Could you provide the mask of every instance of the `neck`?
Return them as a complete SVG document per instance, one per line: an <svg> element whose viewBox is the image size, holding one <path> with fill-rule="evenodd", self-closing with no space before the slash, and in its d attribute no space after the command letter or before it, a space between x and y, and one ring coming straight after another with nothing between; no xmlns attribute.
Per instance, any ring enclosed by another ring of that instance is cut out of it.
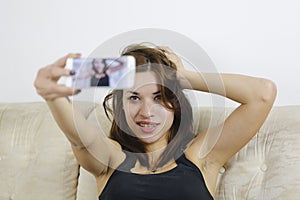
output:
<svg viewBox="0 0 300 200"><path fill-rule="evenodd" d="M155 172L158 164L161 159L160 158L161 155L165 150L168 144L167 135L169 134L165 134L164 136L157 141L153 143L147 145L146 149L147 149L148 160L149 164L149 170L152 170L150 171Z"/></svg>
<svg viewBox="0 0 300 200"><path fill-rule="evenodd" d="M165 149L168 144L168 135L167 133L162 137L156 141L152 143L148 143L146 146L146 149L147 153L157 152L161 152Z"/></svg>
<svg viewBox="0 0 300 200"><path fill-rule="evenodd" d="M166 147L162 147L164 148L161 148L157 150L150 152L146 153L148 154L149 168L152 172L155 172L157 168L158 162L159 164L161 154L163 153Z"/></svg>

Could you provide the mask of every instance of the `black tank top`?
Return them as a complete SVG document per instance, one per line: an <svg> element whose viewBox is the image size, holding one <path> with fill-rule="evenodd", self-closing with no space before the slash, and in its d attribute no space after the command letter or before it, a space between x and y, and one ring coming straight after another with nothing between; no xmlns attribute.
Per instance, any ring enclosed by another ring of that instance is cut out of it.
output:
<svg viewBox="0 0 300 200"><path fill-rule="evenodd" d="M104 71L105 76L101 78L98 78L94 76L92 76L91 81L91 86L109 86L109 77Z"/></svg>
<svg viewBox="0 0 300 200"><path fill-rule="evenodd" d="M113 172L99 198L99 200L213 200L213 198L208 190L201 172L195 164L188 160L184 154L176 160L177 166L169 171L155 174L143 174L129 173L130 169L135 165L135 160L128 161L127 156L125 161L121 164L119 168Z"/></svg>

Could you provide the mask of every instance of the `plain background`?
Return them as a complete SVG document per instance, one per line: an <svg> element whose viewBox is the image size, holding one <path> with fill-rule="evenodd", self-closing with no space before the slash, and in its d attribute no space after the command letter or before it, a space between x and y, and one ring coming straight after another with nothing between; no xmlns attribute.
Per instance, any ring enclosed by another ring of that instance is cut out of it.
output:
<svg viewBox="0 0 300 200"><path fill-rule="evenodd" d="M0 0L0 54L1 58L0 87L0 102L25 102L42 101L42 98L37 95L33 86L34 79L39 68L51 63L60 57L70 52L79 52L86 56L93 51L98 45L114 36L127 31L144 28L158 28L171 30L183 34L196 42L203 48L213 61L219 72L238 73L268 78L277 83L278 95L275 105L291 105L300 103L300 82L299 78L300 56L300 4L298 0L204 0L153 0L149 1L141 0L129 0L123 1L109 0L105 1L97 0L50 0L46 1L32 0L23 1L19 0Z"/></svg>

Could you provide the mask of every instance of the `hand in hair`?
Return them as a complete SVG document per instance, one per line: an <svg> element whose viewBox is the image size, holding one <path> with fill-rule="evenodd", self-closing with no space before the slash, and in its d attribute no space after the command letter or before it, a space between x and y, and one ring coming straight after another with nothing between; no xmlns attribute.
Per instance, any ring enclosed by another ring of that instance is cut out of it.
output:
<svg viewBox="0 0 300 200"><path fill-rule="evenodd" d="M177 78L180 82L180 84L182 87L187 89L190 88L190 85L186 79L186 77L182 74L186 74L184 72L186 71L183 64L182 59L176 54L168 47L162 46L157 47L165 54L168 59L176 65L177 71L177 75L176 73Z"/></svg>

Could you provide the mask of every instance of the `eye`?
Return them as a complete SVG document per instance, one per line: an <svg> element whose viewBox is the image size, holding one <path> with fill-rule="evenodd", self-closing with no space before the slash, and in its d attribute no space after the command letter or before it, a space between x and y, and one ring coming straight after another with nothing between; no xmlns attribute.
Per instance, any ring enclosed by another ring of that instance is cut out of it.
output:
<svg viewBox="0 0 300 200"><path fill-rule="evenodd" d="M156 95L154 98L155 101L161 102L162 98L162 96L160 95Z"/></svg>
<svg viewBox="0 0 300 200"><path fill-rule="evenodd" d="M131 101L138 101L140 98L138 96L134 96L134 95L127 98Z"/></svg>

